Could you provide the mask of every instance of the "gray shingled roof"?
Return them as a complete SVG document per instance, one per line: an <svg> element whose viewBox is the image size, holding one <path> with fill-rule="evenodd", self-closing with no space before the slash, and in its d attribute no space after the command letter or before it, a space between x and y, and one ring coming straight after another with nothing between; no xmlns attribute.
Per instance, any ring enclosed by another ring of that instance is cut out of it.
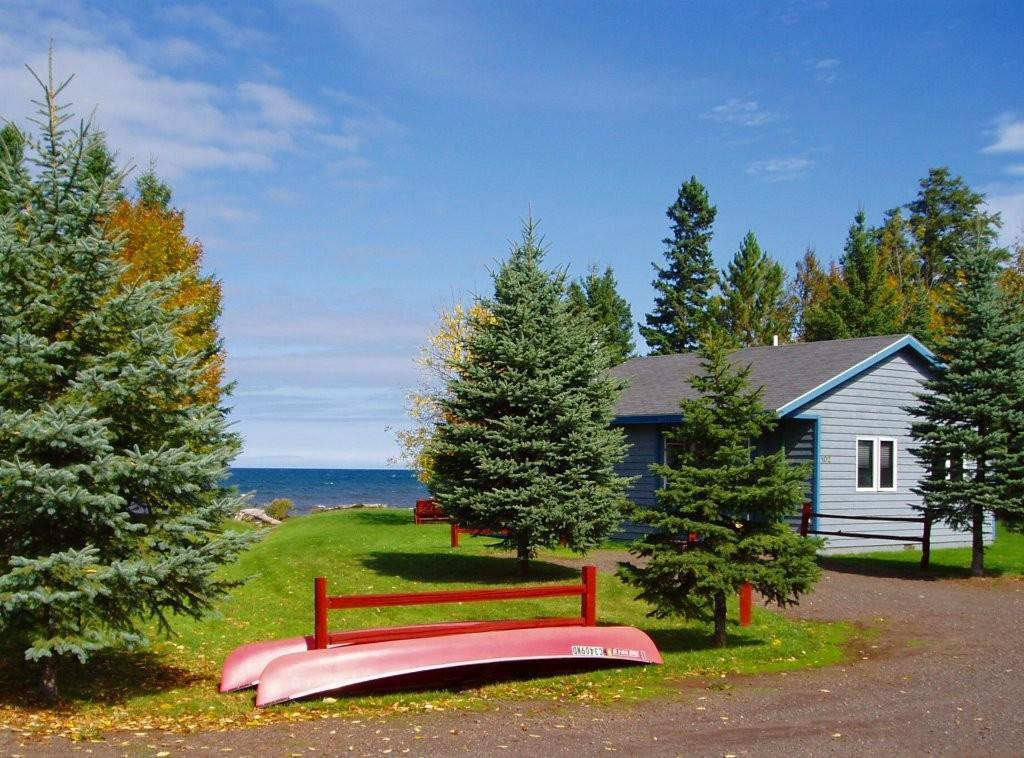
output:
<svg viewBox="0 0 1024 758"><path fill-rule="evenodd" d="M735 351L729 358L735 365L751 365L751 385L764 387L763 402L767 408L779 409L903 339L905 335L882 336L781 345L777 347L753 347ZM616 417L677 416L681 413L679 405L681 399L695 397L696 393L686 379L700 371L700 357L695 353L633 358L611 370L612 374L629 382L616 405Z"/></svg>

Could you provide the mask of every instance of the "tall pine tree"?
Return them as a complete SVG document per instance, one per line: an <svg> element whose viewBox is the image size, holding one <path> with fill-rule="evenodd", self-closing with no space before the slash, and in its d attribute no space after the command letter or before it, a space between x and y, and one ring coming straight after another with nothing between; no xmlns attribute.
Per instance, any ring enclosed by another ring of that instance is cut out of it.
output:
<svg viewBox="0 0 1024 758"><path fill-rule="evenodd" d="M126 267L103 225L115 203L113 187L97 181L84 169L91 136L87 124L69 131L67 114L57 98L65 85L56 86L51 76L42 86L41 136L27 141L34 170L0 161L0 193L6 211L0 217L0 624L7 642L20 648L28 660L39 662L40 691L50 700L57 696L58 664L67 657L86 661L96 650L143 644L142 623L153 617L166 629L173 614L199 617L233 585L217 573L251 541L245 533L223 531L222 521L236 510L240 499L219 486L241 442L228 428L224 412L212 404L192 402L202 374L197 355L178 352L174 331L180 312L166 306L176 287L176 278L120 287Z"/></svg>
<svg viewBox="0 0 1024 758"><path fill-rule="evenodd" d="M623 362L634 354L635 348L633 337L633 318L629 303L619 295L612 268L608 266L601 275L595 265L582 280L570 283L568 291L569 302L575 313L589 317L594 323L603 344L609 352L611 365L616 365Z"/></svg>
<svg viewBox="0 0 1024 758"><path fill-rule="evenodd" d="M615 474L614 466L624 458L627 447L621 430L609 427L620 384L607 376L608 358L589 319L574 318L565 294L564 274L542 269L543 249L532 220L524 225L523 236L494 278L494 295L481 302L483 318L473 317L442 404L442 416L425 449L434 464L429 487L456 521L471 528L507 529L522 573L528 572L529 560L540 546L553 546L563 538L571 549L582 552L594 548L620 523L627 480Z"/></svg>
<svg viewBox="0 0 1024 758"><path fill-rule="evenodd" d="M790 465L784 451L756 456L756 442L775 427L777 417L762 406L761 391L749 387L749 368L731 365L721 337L707 339L700 349L703 371L689 381L701 396L681 401L684 422L667 438L679 452L672 464L651 466L666 482L657 493L658 507L641 512L633 517L657 530L633 545L631 553L641 559L640 565L621 564L620 577L641 590L637 597L655 606L651 614L660 618L675 615L714 619L716 646L726 644L726 598L747 581L768 600L780 605L795 604L801 594L810 590L821 573L814 557L821 541L799 537L786 520L800 511L810 467Z"/></svg>
<svg viewBox="0 0 1024 758"><path fill-rule="evenodd" d="M717 282L717 273L710 248L712 227L718 210L710 202L707 190L694 176L680 187L676 201L666 212L672 226L672 236L663 240L668 267L662 268L652 263L658 277L652 283L656 291L655 310L646 315L646 325L640 325L640 332L654 354L671 354L695 349L699 345L701 333L707 328L712 292Z"/></svg>
<svg viewBox="0 0 1024 758"><path fill-rule="evenodd" d="M998 215L984 211L984 195L973 191L960 176L954 176L947 166L929 169L928 176L921 180L917 197L905 206L909 212L907 221L917 247L921 281L929 292L941 286L952 287L958 282L956 262L961 250L980 246L987 247L995 243L1000 223Z"/></svg>
<svg viewBox="0 0 1024 758"><path fill-rule="evenodd" d="M920 420L912 424L912 433L918 446L913 450L930 473L914 491L921 494L931 517L972 533L972 576L984 575L983 527L986 514L999 516L1001 525L1017 528L1024 526L1024 325L1021 312L997 283L1005 252L982 244L980 230L971 246L959 249L950 263L964 276L944 306L950 330L941 348L935 377L925 383L925 392L919 395L920 404L906 409Z"/></svg>
<svg viewBox="0 0 1024 758"><path fill-rule="evenodd" d="M763 252L753 232L748 232L722 279L720 305L718 309L720 323L741 347L772 344L773 337L777 336L788 342L793 330L794 308L785 286L785 272L782 265Z"/></svg>
<svg viewBox="0 0 1024 758"><path fill-rule="evenodd" d="M885 264L880 257L873 232L867 225L865 212L860 210L849 230L843 256L840 262L840 277L830 280L828 297L803 314L804 338L810 341L848 338L898 333L902 329L897 292L889 280Z"/></svg>

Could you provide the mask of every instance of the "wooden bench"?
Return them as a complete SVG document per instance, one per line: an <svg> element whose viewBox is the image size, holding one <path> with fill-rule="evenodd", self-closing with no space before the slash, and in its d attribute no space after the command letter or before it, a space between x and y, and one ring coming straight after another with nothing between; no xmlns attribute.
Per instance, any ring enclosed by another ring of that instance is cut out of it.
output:
<svg viewBox="0 0 1024 758"><path fill-rule="evenodd" d="M434 499L421 499L416 501L414 512L414 518L415 524L446 522L448 521L448 517L441 506Z"/></svg>

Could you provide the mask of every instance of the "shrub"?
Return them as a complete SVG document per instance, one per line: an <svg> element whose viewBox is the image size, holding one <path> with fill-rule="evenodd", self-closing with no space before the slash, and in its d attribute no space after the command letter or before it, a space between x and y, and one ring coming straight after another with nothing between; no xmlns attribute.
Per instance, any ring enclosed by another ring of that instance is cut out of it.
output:
<svg viewBox="0 0 1024 758"><path fill-rule="evenodd" d="M268 516L279 520L283 520L287 519L294 508L294 504L292 500L288 498L276 498L266 507L265 511Z"/></svg>

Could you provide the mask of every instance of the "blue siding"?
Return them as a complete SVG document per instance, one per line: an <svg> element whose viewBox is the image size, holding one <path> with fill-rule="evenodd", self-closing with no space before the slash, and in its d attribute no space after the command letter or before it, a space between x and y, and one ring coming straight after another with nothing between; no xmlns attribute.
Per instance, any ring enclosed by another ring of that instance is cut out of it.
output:
<svg viewBox="0 0 1024 758"><path fill-rule="evenodd" d="M615 469L619 475L635 478L627 493L630 500L643 507L652 507L656 505L655 491L661 486L660 477L655 476L649 469L650 465L656 462L661 462L663 453L663 426L655 424L636 425L632 424L623 427L627 441L631 447L626 459ZM632 540L651 530L645 526L626 521L619 532L611 536L614 540Z"/></svg>
<svg viewBox="0 0 1024 758"><path fill-rule="evenodd" d="M823 513L888 516L919 516L912 506L921 504L921 497L911 492L925 472L910 450L913 445L909 432L912 417L903 409L916 403L915 392L919 392L927 370L923 361L904 351L892 356L844 384L832 389L799 410L800 414L820 417L821 430L818 510ZM896 439L896 489L892 491L858 491L856 487L856 439L865 435ZM819 529L920 536L921 525L868 521L845 521L821 517ZM868 550L917 548L917 543L865 538L831 537L825 552L855 552ZM970 533L953 531L944 524L935 524L932 531L933 548L970 545ZM987 540L991 541L991 526Z"/></svg>
<svg viewBox="0 0 1024 758"><path fill-rule="evenodd" d="M912 490L925 472L910 450L913 444L909 431L912 418L903 408L913 405L928 371L927 359L906 348L891 355L856 376L825 391L781 421L776 433L758 445L760 450L771 451L784 447L791 461L813 463L813 473L808 482L807 496L821 513L886 516L920 516L912 507L922 501ZM629 489L629 498L646 508L656 505L655 492L662 482L648 470L651 463L662 461L664 423L636 424L622 426L633 449L618 469L620 474L638 478ZM892 491L866 492L856 489L856 439L874 436L896 439L897 456L896 489ZM817 529L920 536L921 525L874 521L845 521L823 517L817 520ZM870 550L920 548L918 543L866 538L830 537L825 552L860 552ZM970 546L970 533L951 530L947 525L933 525L932 547ZM626 523L617 538L633 537L643 532L642 526ZM995 524L987 521L986 542L991 542Z"/></svg>

